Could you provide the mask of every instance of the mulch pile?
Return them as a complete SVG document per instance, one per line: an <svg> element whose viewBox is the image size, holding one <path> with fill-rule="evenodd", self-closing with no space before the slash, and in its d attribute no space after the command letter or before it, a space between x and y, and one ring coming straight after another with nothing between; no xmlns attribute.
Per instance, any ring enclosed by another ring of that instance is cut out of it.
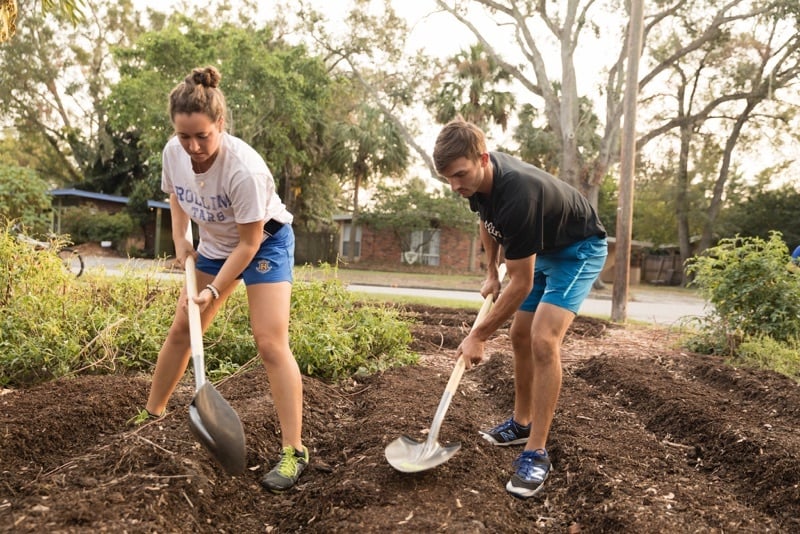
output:
<svg viewBox="0 0 800 534"><path fill-rule="evenodd" d="M256 367L217 386L240 415L247 435L249 469L244 476L228 477L189 433L186 408L192 396L192 379L188 374L173 397L167 418L135 428L126 423L145 403L149 377L85 376L2 393L0 397L0 530L7 532L533 532L800 532L800 386L774 373L733 368L716 358L681 352L669 330L618 326L579 316L564 346L564 385L548 448L555 466L544 492L529 500L516 500L504 490L518 448L490 447L476 432L509 416L513 403L511 352L506 331L500 331L488 344L489 361L465 374L445 419L439 442L460 441L463 447L451 460L432 470L414 474L396 473L384 459L384 447L403 433L423 439L452 369L452 354L474 319L473 312L416 306L405 311L415 319L415 349L422 354L421 364L335 385L305 377L305 440L312 452L312 462L297 487L279 496L263 491L257 480L274 464L281 441L264 370Z"/></svg>

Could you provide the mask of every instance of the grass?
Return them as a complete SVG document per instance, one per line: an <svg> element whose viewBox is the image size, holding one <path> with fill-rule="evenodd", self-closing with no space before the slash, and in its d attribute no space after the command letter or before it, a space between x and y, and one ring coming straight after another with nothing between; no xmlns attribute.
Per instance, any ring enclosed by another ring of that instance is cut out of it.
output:
<svg viewBox="0 0 800 534"><path fill-rule="evenodd" d="M483 280L483 271L472 274L446 274L354 269L324 267L302 266L295 269L295 275L298 280L319 279L334 276L346 284L358 284L403 287L478 291Z"/></svg>
<svg viewBox="0 0 800 534"><path fill-rule="evenodd" d="M356 300L367 302L377 302L399 304L415 304L458 309L472 309L477 310L482 306L480 302L465 300L431 297L413 296L389 294L383 294L352 291Z"/></svg>

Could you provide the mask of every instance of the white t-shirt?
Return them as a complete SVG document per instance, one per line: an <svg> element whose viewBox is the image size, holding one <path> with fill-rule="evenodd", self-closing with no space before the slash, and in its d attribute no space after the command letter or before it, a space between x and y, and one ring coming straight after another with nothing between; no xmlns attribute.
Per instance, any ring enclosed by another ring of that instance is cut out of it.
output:
<svg viewBox="0 0 800 534"><path fill-rule="evenodd" d="M236 225L274 219L283 223L292 223L293 217L277 194L273 177L263 158L251 147L240 139L223 132L217 157L207 172L198 174L193 171L190 157L182 147L177 137L170 138L163 151L162 190L166 193L175 195L181 207L199 227L199 254L212 259L226 259L241 239Z"/></svg>

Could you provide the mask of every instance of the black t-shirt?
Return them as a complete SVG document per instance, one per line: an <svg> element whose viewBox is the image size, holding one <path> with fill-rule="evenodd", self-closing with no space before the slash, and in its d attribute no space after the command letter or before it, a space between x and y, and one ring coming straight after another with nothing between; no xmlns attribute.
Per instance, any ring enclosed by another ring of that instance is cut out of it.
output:
<svg viewBox="0 0 800 534"><path fill-rule="evenodd" d="M592 236L606 237L606 232L591 204L578 190L540 169L502 152L491 152L490 156L494 169L491 195L476 193L469 198L470 208L479 214L487 231L504 248L506 259L520 259L536 254L560 249Z"/></svg>

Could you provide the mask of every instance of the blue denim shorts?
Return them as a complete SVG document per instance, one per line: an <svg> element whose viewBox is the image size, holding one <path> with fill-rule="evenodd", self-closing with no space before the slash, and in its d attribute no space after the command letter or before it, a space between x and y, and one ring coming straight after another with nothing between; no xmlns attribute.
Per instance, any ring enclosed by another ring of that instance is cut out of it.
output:
<svg viewBox="0 0 800 534"><path fill-rule="evenodd" d="M277 233L269 237L264 241L251 262L247 267L236 279L244 279L245 286L262 283L293 282L293 274L295 239L293 229L290 224L285 224ZM225 261L207 258L199 254L195 265L201 272L215 276L220 270Z"/></svg>
<svg viewBox="0 0 800 534"><path fill-rule="evenodd" d="M602 270L607 256L607 242L605 238L591 237L556 251L540 253L536 256L533 287L531 292L519 308L523 311L534 313L540 302L551 304L571 311L577 314L583 302L590 292L593 284Z"/></svg>

